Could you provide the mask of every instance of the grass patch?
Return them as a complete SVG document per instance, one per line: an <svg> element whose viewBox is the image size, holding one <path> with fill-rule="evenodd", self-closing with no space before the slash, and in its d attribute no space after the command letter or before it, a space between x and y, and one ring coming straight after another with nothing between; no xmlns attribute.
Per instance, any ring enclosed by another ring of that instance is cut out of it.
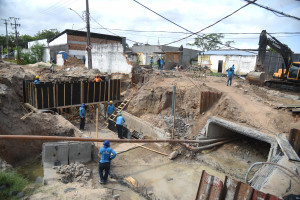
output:
<svg viewBox="0 0 300 200"><path fill-rule="evenodd" d="M12 191L16 191L21 192L29 183L29 181L21 176L21 175L14 172L0 172L0 188L3 184L4 185L7 187L3 190L0 190L0 199L19 199L15 196L11 196L10 194Z"/></svg>
<svg viewBox="0 0 300 200"><path fill-rule="evenodd" d="M210 71L210 76L214 76L218 77L223 76L219 73L217 73Z"/></svg>

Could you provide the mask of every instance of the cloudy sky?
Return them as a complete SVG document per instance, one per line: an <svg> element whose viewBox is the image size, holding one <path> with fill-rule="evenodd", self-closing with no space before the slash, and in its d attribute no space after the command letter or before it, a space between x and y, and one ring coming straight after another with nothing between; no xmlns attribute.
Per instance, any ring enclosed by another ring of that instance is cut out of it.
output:
<svg viewBox="0 0 300 200"><path fill-rule="evenodd" d="M160 45L166 44L187 36L186 31L165 20L146 9L132 0L89 0L90 4L91 22L91 31L104 34L115 34L129 39L134 41L156 45L159 41ZM85 30L85 22L74 11L82 16L85 9L85 0L0 0L0 18L18 17L21 25L19 30L20 34L26 34L33 35L40 30L56 28L60 31L67 29ZM286 44L295 52L300 53L300 20L275 15L274 13L254 5L249 5L235 14L203 32L204 33L259 33L264 29L271 33L294 32L298 32L298 34L273 34L277 39ZM192 32L196 32L231 13L247 3L242 0L138 0L143 4ZM300 18L300 0L259 0L256 2L269 7ZM253 34L239 35L237 34L225 34L225 40L235 40L234 47L241 48L257 48L259 34ZM193 42L193 37L178 42L171 45L178 46ZM5 26L2 22L0 25L0 34L5 35ZM142 31L148 31L150 32L144 32L121 31L116 29ZM176 32L178 33L154 32L150 31L160 31ZM14 31L9 25L9 33ZM128 41L130 47L133 43Z"/></svg>

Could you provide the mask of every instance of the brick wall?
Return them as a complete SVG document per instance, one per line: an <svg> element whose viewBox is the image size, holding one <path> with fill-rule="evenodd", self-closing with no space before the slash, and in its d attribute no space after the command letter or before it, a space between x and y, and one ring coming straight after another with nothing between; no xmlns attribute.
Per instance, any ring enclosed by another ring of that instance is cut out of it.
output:
<svg viewBox="0 0 300 200"><path fill-rule="evenodd" d="M121 43L121 42L113 40L109 40L98 38L93 38L92 36L91 41L91 43L99 43L103 44L116 43ZM67 37L68 41L74 41L85 42L87 41L86 36L80 36L72 35L68 35Z"/></svg>

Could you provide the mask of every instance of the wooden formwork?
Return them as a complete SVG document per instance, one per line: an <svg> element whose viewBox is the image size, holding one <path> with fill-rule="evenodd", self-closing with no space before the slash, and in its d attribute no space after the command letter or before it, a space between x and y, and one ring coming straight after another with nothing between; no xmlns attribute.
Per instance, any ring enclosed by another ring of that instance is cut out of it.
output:
<svg viewBox="0 0 300 200"><path fill-rule="evenodd" d="M222 94L223 93L218 92L204 91L202 93L201 91L200 102L200 113L202 113L208 110L215 102L219 100Z"/></svg>
<svg viewBox="0 0 300 200"><path fill-rule="evenodd" d="M96 104L102 102L113 100L120 100L120 93L121 83L120 79L110 79L110 80L101 82L83 81L61 82L42 82L38 84L33 84L33 80L27 80L23 81L23 93L24 103L28 103L34 107L38 109L55 108L66 108L74 106L78 106L82 103L88 104Z"/></svg>

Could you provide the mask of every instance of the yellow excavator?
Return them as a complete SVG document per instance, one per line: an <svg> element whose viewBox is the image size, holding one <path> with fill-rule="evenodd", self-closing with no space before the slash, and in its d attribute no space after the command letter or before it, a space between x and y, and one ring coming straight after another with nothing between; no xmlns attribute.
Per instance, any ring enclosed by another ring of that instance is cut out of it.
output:
<svg viewBox="0 0 300 200"><path fill-rule="evenodd" d="M277 40L277 39L269 34L264 29L260 35L258 54L256 64L256 72L249 72L248 77L249 82L253 84L258 84L263 82L266 86L274 88L290 90L295 91L300 91L300 62L293 62L292 57L293 53L291 49L286 45ZM282 64L282 68L277 72L273 74L273 79L269 80L264 80L264 72L263 63L265 59L266 49L267 45L273 49L281 55L284 61L284 64ZM270 36L268 38L267 33Z"/></svg>

